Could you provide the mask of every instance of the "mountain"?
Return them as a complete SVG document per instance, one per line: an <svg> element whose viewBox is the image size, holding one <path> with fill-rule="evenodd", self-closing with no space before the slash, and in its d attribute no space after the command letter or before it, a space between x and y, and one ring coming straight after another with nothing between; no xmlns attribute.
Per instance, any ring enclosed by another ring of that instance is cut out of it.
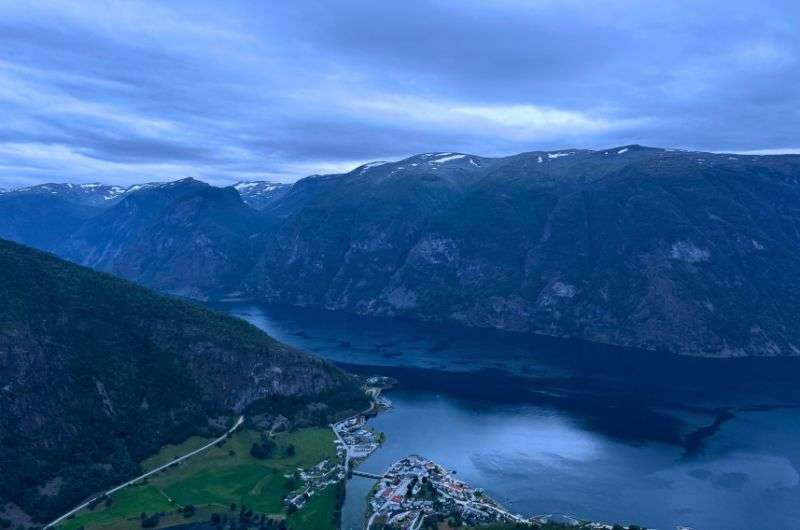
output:
<svg viewBox="0 0 800 530"><path fill-rule="evenodd" d="M88 206L101 207L111 205L129 190L123 187L106 185L98 183L79 184L65 183L48 183L33 186L1 191L4 195L29 196L45 196L62 198L68 202Z"/></svg>
<svg viewBox="0 0 800 530"><path fill-rule="evenodd" d="M397 162L369 164L347 174L302 180L283 200L292 204L280 212L281 201L275 207L282 218L254 269L252 291L257 297L284 303L318 306L367 314L406 317L536 333L688 354L722 356L799 354L800 246L800 156L740 156L657 149L631 145L602 151L570 150L525 153L507 158L489 159L458 153L428 153Z"/></svg>
<svg viewBox="0 0 800 530"><path fill-rule="evenodd" d="M23 242L37 248L53 251L58 251L62 249L64 241L87 220L99 214L100 211L113 205L124 196L128 188L98 184L69 184L50 183L28 187L0 191L0 210L3 214L0 224L0 238Z"/></svg>
<svg viewBox="0 0 800 530"><path fill-rule="evenodd" d="M22 242L40 249L51 251L58 251L69 236L80 228L84 222L98 214L99 210L92 207L69 202L61 198L29 194L0 193L0 238Z"/></svg>
<svg viewBox="0 0 800 530"><path fill-rule="evenodd" d="M424 153L396 162L373 162L343 174L314 176L302 179L256 210L217 189L189 179L127 194L122 200L80 224L55 251L71 259L165 291L203 299L234 295L275 302L557 336L694 355L800 355L798 316L800 253L800 157L716 154L627 145L600 151L574 149L530 152L498 159L453 152Z"/></svg>
<svg viewBox="0 0 800 530"><path fill-rule="evenodd" d="M256 211L244 205L236 190L229 188L217 188L193 179L183 180L150 187L128 194L117 204L82 225L60 249L61 254L76 262L128 278L168 293L197 298L205 298L225 293L223 286L240 284L252 264L254 238L261 232L263 222Z"/></svg>
<svg viewBox="0 0 800 530"><path fill-rule="evenodd" d="M291 187L291 185L283 183L268 181L244 181L238 183L233 186L238 192L244 203L260 211L280 199Z"/></svg>
<svg viewBox="0 0 800 530"><path fill-rule="evenodd" d="M303 402L316 411L327 402L348 403L342 397L358 395L354 382L330 364L285 346L245 322L180 300L158 295L126 281L67 262L48 254L0 239L0 413L0 507L10 500L41 520L83 500L90 493L134 475L139 461L167 443L176 443L190 435L217 432L221 427L209 427L210 419L239 413L251 403L292 398L299 404L295 413L303 414Z"/></svg>

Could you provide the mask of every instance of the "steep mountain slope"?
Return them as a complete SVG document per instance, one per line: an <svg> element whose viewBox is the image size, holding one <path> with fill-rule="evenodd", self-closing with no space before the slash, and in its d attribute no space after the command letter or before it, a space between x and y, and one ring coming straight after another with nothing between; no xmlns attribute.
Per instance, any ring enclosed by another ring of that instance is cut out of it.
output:
<svg viewBox="0 0 800 530"><path fill-rule="evenodd" d="M192 179L147 188L129 195L119 203L83 225L62 249L62 254L76 262L128 278L165 292L197 298L204 298L226 292L225 286L238 285L253 263L253 244L262 224L256 211L244 205L236 191L230 188L216 188Z"/></svg>
<svg viewBox="0 0 800 530"><path fill-rule="evenodd" d="M44 196L39 194L19 194L11 192L0 194L0 238L23 242L34 247L50 251L58 251L66 240L87 220L97 215L99 210L90 206L73 203L59 197Z"/></svg>
<svg viewBox="0 0 800 530"><path fill-rule="evenodd" d="M112 264L119 254L135 242L151 224L158 221L163 210L172 201L181 199L209 185L191 179L187 179L160 186L144 188L128 196L114 207L106 210L99 215L82 225L59 253L65 255L77 262L99 269L107 269Z"/></svg>
<svg viewBox="0 0 800 530"><path fill-rule="evenodd" d="M50 183L28 187L0 191L0 237L24 243L45 250L62 253L65 249L65 241L82 226L84 222L100 214L103 210L112 206L122 199L129 190L135 191L142 186L126 188L95 183L91 184Z"/></svg>
<svg viewBox="0 0 800 530"><path fill-rule="evenodd" d="M372 162L345 174L314 176L301 180L254 210L234 196L234 188L220 190L191 179L127 191L122 200L86 221L60 246L32 241L71 259L165 291L202 299L223 297L231 293L276 302L531 332L697 355L800 355L798 321L800 253L800 156L747 156L667 150L631 145L601 151L569 150L524 153L504 158L488 158L460 153L427 153L396 162ZM24 242L31 235L19 231L14 234Z"/></svg>
<svg viewBox="0 0 800 530"><path fill-rule="evenodd" d="M287 303L322 306L368 314L400 316L562 336L690 354L715 355L794 355L800 353L799 321L800 157L744 157L627 146L605 151L569 151L527 153L503 159L483 159L466 155L441 153L358 169L348 175L330 176L303 199L290 192L284 200L293 199L252 277L252 289L261 297Z"/></svg>
<svg viewBox="0 0 800 530"><path fill-rule="evenodd" d="M359 303L373 298L375 286L387 284L410 248L424 230L431 213L449 207L462 196L469 176L446 173L432 175L423 173L401 174L374 166L358 168L347 175L314 177L299 182L289 194L265 212L281 219L279 226L270 232L261 256L251 276L253 283L249 288L272 300L296 304L358 309Z"/></svg>
<svg viewBox="0 0 800 530"><path fill-rule="evenodd" d="M137 471L137 462L167 442L177 442L190 434L207 432L209 417L239 412L254 401L290 397L326 401L336 396L358 393L349 378L329 364L280 344L245 322L154 293L123 280L87 269L20 245L0 240L0 433L0 506L9 499L43 519L86 496Z"/></svg>

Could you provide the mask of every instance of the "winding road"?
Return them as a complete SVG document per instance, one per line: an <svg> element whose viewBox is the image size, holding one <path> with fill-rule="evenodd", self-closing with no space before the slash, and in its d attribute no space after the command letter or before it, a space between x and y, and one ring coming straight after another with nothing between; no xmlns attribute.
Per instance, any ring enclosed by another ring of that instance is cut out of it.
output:
<svg viewBox="0 0 800 530"><path fill-rule="evenodd" d="M44 526L43 530L53 527L89 505L93 502L101 499L138 482L169 467L208 449L214 445L222 441L239 427L244 421L244 416L240 416L232 427L219 437L205 445L141 475L111 489L88 500Z"/></svg>

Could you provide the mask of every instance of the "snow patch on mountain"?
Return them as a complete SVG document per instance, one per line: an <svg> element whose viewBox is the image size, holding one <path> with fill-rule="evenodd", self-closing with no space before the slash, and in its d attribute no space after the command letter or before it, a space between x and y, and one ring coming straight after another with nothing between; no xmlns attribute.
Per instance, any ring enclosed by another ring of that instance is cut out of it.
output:
<svg viewBox="0 0 800 530"><path fill-rule="evenodd" d="M266 193L273 191L281 186L283 184L266 181L253 181L249 182L240 182L234 185L235 189L240 192Z"/></svg>
<svg viewBox="0 0 800 530"><path fill-rule="evenodd" d="M696 263L709 261L710 257L710 252L706 249L701 248L687 241L680 241L673 244L670 251L670 258L688 263Z"/></svg>
<svg viewBox="0 0 800 530"><path fill-rule="evenodd" d="M444 156L440 158L430 161L430 163L441 164L451 161L460 159L465 158L465 155L461 154L456 154L458 155L454 155Z"/></svg>
<svg viewBox="0 0 800 530"><path fill-rule="evenodd" d="M360 170L360 174L364 174L369 169L390 163L386 161L375 161L363 165Z"/></svg>

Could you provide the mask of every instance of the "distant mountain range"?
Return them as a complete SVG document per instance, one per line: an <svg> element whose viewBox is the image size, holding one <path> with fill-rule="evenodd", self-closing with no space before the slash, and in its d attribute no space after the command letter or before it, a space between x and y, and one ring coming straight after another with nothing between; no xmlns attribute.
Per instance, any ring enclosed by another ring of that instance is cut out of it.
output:
<svg viewBox="0 0 800 530"><path fill-rule="evenodd" d="M156 183L134 184L127 187L108 185L97 183L74 184L70 183L50 183L12 189L0 188L0 195L5 194L15 197L47 197L63 199L71 203L101 208L111 206L128 195L139 191L162 186L169 183ZM288 184L269 181L251 181L238 183L233 186L239 193L243 201L250 206L260 210L279 198L292 186Z"/></svg>
<svg viewBox="0 0 800 530"><path fill-rule="evenodd" d="M217 434L223 427L208 425L220 416L237 414L253 403L276 398L280 401L292 400L293 409L285 415L317 417L328 405L366 407L366 400L354 381L328 363L283 345L242 320L207 310L187 302L159 295L126 281L76 265L31 248L0 240L0 475L0 507L11 501L41 522L79 503L89 494L139 474L139 462L167 443L179 443L192 434ZM337 410L331 406L327 410L332 419Z"/></svg>
<svg viewBox="0 0 800 530"><path fill-rule="evenodd" d="M283 197L292 186L288 184L269 181L250 181L248 182L240 182L233 186L238 192L244 203L258 210L262 210Z"/></svg>
<svg viewBox="0 0 800 530"><path fill-rule="evenodd" d="M550 335L694 355L800 355L800 155L748 156L660 149L631 145L596 151L571 149L489 158L459 153L426 153L395 162L374 162L342 174L307 177L290 186L248 181L229 188L215 188L192 179L129 188L111 198L89 200L52 184L47 191L18 190L0 194L0 235L52 251L67 258L168 292L201 299L239 297L385 316L395 316ZM116 193L98 188L99 197Z"/></svg>

